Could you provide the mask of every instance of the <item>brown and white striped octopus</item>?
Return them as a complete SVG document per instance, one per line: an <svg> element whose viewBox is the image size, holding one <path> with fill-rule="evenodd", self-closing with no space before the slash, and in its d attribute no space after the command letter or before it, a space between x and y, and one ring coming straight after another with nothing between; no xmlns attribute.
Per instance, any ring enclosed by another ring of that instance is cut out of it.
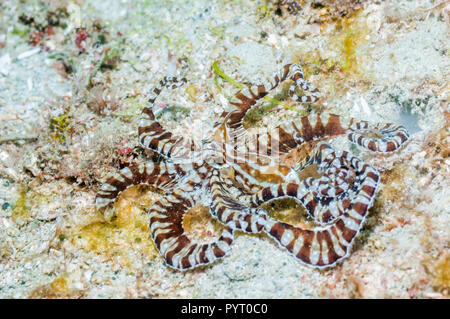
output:
<svg viewBox="0 0 450 319"><path fill-rule="evenodd" d="M253 133L243 127L242 121L248 111L262 98L284 81L292 81L289 91L290 98L299 102L314 102L320 97L319 91L305 81L301 67L295 64L287 64L276 74L273 81L260 85L248 87L237 92L230 102L232 110L222 114L216 125L216 135L199 145L189 136L176 136L164 128L155 118L153 111L155 101L164 88L176 88L187 82L185 78L165 77L150 92L149 105L143 109L138 131L140 144L145 148L159 153L164 160L158 163L131 164L108 179L98 192L95 203L98 210L108 219L114 218L114 202L121 192L133 185L148 184L162 191L164 197L149 208L149 227L153 241L168 266L181 270L211 263L230 253L236 230L251 233L265 232L301 262L314 267L321 268L333 266L348 255L372 204L380 182L380 175L377 169L346 152L334 150L326 141L337 136L346 136L352 143L376 153L387 153L396 151L410 138L404 127L391 124L375 124L333 114L314 114L298 117L279 126L269 132ZM207 203L210 213L225 226L222 235L212 242L200 243L190 239L184 230L183 218L191 207ZM289 196L299 201L316 225L311 230L282 222L270 216L260 206L268 201ZM292 168L275 159L300 147L307 150L305 157ZM311 165L316 165L319 177L299 178L299 172ZM303 95L297 93L296 87L302 88Z"/></svg>

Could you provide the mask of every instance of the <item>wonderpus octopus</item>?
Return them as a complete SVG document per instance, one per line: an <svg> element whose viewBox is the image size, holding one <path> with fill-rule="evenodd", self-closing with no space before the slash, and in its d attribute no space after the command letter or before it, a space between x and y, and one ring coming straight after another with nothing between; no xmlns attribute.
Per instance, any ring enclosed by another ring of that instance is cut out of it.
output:
<svg viewBox="0 0 450 319"><path fill-rule="evenodd" d="M224 111L216 123L214 137L202 141L200 146L189 136L176 136L167 130L155 119L154 110L155 101L164 88L176 88L187 82L185 78L165 77L150 92L149 105L143 109L139 126L139 141L142 146L160 154L163 161L129 165L108 179L97 194L96 207L108 219L114 218L114 201L122 191L133 185L147 184L163 192L162 199L154 203L149 210L149 227L153 241L167 265L176 269L183 270L214 262L230 252L236 230L251 233L265 232L295 257L305 264L319 268L332 266L347 256L372 204L380 182L380 175L377 169L346 152L335 150L325 141L337 136L345 136L353 143L373 152L384 153L396 151L410 138L404 127L391 124L374 124L338 115L321 113L298 117L284 123L269 132L252 132L244 128L243 120L248 111L261 99L283 82L290 80L289 97L298 102L316 102L320 96L319 91L305 81L301 67L295 64L287 64L276 74L273 81L260 85L247 87L237 92L231 100L231 111ZM189 238L184 229L183 220L187 212L196 205L208 205L211 214L225 226L220 236L212 242L199 243ZM309 229L288 224L271 217L260 206L268 201L289 196L300 203L316 225ZM300 147L307 149L305 156L292 167L276 159ZM316 167L318 177L300 178L298 173L312 164Z"/></svg>

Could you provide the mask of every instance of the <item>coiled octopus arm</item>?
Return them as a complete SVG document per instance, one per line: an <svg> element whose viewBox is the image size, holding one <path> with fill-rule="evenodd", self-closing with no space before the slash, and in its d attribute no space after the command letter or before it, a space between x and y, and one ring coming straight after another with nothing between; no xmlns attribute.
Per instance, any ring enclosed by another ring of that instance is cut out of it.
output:
<svg viewBox="0 0 450 319"><path fill-rule="evenodd" d="M281 222L268 216L264 227L265 231L292 254L306 264L319 268L331 266L348 255L354 239L360 230L373 200L379 184L380 176L376 169L347 153L337 154L326 142L318 144L318 149L311 163L326 167L340 167L341 160L353 170L355 171L356 177L353 187L353 195L340 202L339 210L335 215L328 210L328 214L334 218L331 223L324 223L325 215L320 216L315 220L325 225L310 229L306 229ZM319 204L316 196L310 196L314 189L314 178L310 178L303 184L290 183L275 185L265 188L252 196L249 200L255 207L277 198L290 197L298 199L309 212L314 212ZM315 191L320 190L316 187Z"/></svg>
<svg viewBox="0 0 450 319"><path fill-rule="evenodd" d="M266 218L265 212L257 208L251 208L244 204L236 198L242 193L242 189L238 189L231 184L231 179L221 177L219 172L215 171L210 181L210 185L212 194L211 213L215 216L222 222L228 225L234 229L238 229L250 233L258 233L262 231Z"/></svg>
<svg viewBox="0 0 450 319"><path fill-rule="evenodd" d="M388 153L399 149L410 137L404 127L392 124L374 124L333 114L313 114L282 125L276 128L281 153L286 153L296 147L311 143L316 144L311 153L299 164L298 168L302 169L311 164L317 164L324 176L317 178L307 178L300 183L280 183L264 188L253 195L240 194L239 201L251 207L257 207L263 203L281 197L297 198L320 226L312 230L303 229L265 217L257 219L264 225L264 230L289 251L302 261L312 266L321 267L331 266L348 255L352 243L363 224L365 217L371 205L378 187L379 177L377 170L345 152L337 154L329 144L319 141L345 134L350 141L373 152ZM228 125L231 129L242 130L242 120L246 113L256 102L282 81L288 78L290 66L286 66L281 77L278 74L275 78L275 85L271 83L257 86L257 95L252 89L240 91L237 95L241 103L233 103L238 107L237 116L230 116L231 121ZM253 135L245 131L248 138L243 150L249 151L248 141L264 141L263 145L273 140L274 132ZM369 137L370 132L381 136L381 138ZM355 174L353 183L351 187L351 170ZM297 77L303 80L302 74ZM294 92L291 86L290 92Z"/></svg>
<svg viewBox="0 0 450 319"><path fill-rule="evenodd" d="M203 179L199 178L195 179L190 178L185 184L180 186L171 194L156 202L151 208L149 213L150 217L150 231L153 239L161 255L169 266L179 270L184 270L201 265L208 264L213 262L229 253L234 239L234 229L226 225L220 237L212 242L208 243L198 243L192 240L186 235L183 224L183 219L187 211L198 203L196 199L191 195L194 193L194 188L199 186Z"/></svg>
<svg viewBox="0 0 450 319"><path fill-rule="evenodd" d="M97 208L109 221L115 217L114 202L121 192L131 186L141 184L149 185L164 191L164 197L153 204L149 211L149 226L151 235L159 252L168 266L181 270L185 270L199 265L211 263L220 258L224 257L229 251L234 238L234 228L226 226L219 238L209 243L198 243L192 240L186 235L183 224L183 219L187 211L199 203L197 198L193 196L195 188L201 187L203 180L210 178L211 168L208 164L199 167L195 164L174 164L169 162L151 163L132 165L123 169L107 180L98 193L95 202Z"/></svg>
<svg viewBox="0 0 450 319"><path fill-rule="evenodd" d="M226 126L233 130L242 132L239 137L246 136L245 142L238 153L248 154L251 148L249 144L255 141L267 147L267 155L272 155L274 149L270 149L274 136L278 135L278 153L286 153L294 148L310 143L314 143L340 135L346 135L350 141L374 152L391 152L396 150L407 141L409 135L403 127L390 124L380 124L372 125L365 121L359 121L353 118L347 119L341 116L333 114L316 114L300 117L296 120L279 126L272 132L260 134L252 134L245 131L242 126L242 120L247 112L260 99L265 96L282 82L288 79L294 80L288 94L301 102L314 102L321 96L318 90L304 80L303 73L299 65L286 65L280 73L275 76L273 82L247 88L238 92L230 103L236 107L236 110L225 115L228 119ZM333 149L327 143L313 148L311 152L302 162L298 163L298 170L317 162L324 172L324 176L318 179L308 178L296 187L301 190L297 197L317 223L323 225L329 223L345 213L351 205L351 198L358 196L350 188L349 176L351 173L344 164L349 162L348 153L334 154L333 165L323 168L326 162L319 160L323 152L323 147ZM233 221L238 225L238 229L256 232L260 231L266 217L257 207L262 203L268 190L277 191L286 195L283 189L292 189L294 184L277 184L259 191L253 196L249 196L242 192L235 191L233 196L229 196L229 190L234 188L226 179L222 181L218 178L213 199L213 211L221 217L226 216L226 220ZM372 131L381 134L384 138L376 139L363 135ZM297 96L295 90L298 85L310 95ZM254 210L244 209L245 205L256 208ZM257 199L257 195L261 197L252 203L250 198ZM251 211L243 215L242 211ZM240 222L244 217L247 222Z"/></svg>
<svg viewBox="0 0 450 319"><path fill-rule="evenodd" d="M239 188L233 185L230 178L221 178L219 173L214 175L210 183L213 195L213 201L211 205L211 209L214 216L218 217L221 221L237 229L252 233L256 233L262 230L265 219L265 212L257 208L249 208L240 200L249 192L254 192L263 188L256 182L251 182L248 178L252 178L242 170L238 163L243 160L238 156L243 153L246 158L250 152L248 148L244 150L237 150L234 144L229 145L224 142L223 157L234 164L234 174L233 179L239 181ZM295 100L299 100L303 102L312 102L317 100L320 95L317 89L305 81L301 67L295 64L288 64L279 72L274 77L274 81L267 85L261 85L249 87L242 90L238 91L230 102L236 109L230 112L224 112L216 125L224 124L231 129L234 139L237 140L238 131L244 131L242 127L242 121L245 115L252 106L260 99L267 95L269 91L273 90L281 83L287 79L291 79L294 83L290 86L289 95ZM299 85L306 94L298 96L295 90ZM256 156L256 163L252 163L258 165L258 156Z"/></svg>
<svg viewBox="0 0 450 319"><path fill-rule="evenodd" d="M184 136L176 136L167 130L155 119L154 110L155 101L164 88L176 89L186 83L186 79L184 78L179 79L175 77L165 77L155 86L150 90L149 105L143 109L140 120L138 130L140 144L146 149L150 149L158 153L164 157L174 160L180 159L185 160L193 160L200 150L199 148L190 137Z"/></svg>
<svg viewBox="0 0 450 319"><path fill-rule="evenodd" d="M353 143L374 152L385 153L395 151L408 140L409 134L403 126L388 123L374 124L352 118L324 112L300 117L295 120L282 124L270 132L255 134L250 133L243 128L242 121L249 110L262 98L284 81L293 80L289 90L289 95L295 101L312 103L320 99L320 92L313 86L306 82L301 67L296 64L287 64L279 73L275 75L273 81L246 88L238 92L230 103L237 109L222 115L226 120L226 125L230 131L230 135L239 136L239 140L244 140L247 144L242 145L242 152L250 148L248 144L255 141L266 146L272 144L278 138L277 144L280 154L286 153L293 149L305 143L322 140L341 135L345 135ZM301 87L306 95L296 95L296 87ZM370 134L380 135L380 138L372 138ZM270 147L267 155L271 155Z"/></svg>
<svg viewBox="0 0 450 319"><path fill-rule="evenodd" d="M103 214L107 220L112 220L115 216L114 208L113 205L116 199L123 191L132 186L142 184L148 185L163 191L166 193L172 191L175 184L174 181L175 181L186 175L186 171L181 165L168 162L152 163L154 162L148 162L144 164L133 164L120 170L120 171L109 178L101 187L96 196L95 203L97 210Z"/></svg>
<svg viewBox="0 0 450 319"><path fill-rule="evenodd" d="M289 89L289 96L294 100L303 103L311 103L317 101L320 97L320 92L313 86L308 83L304 78L303 70L300 65L294 64L287 64L278 72L274 76L272 81L257 85L247 87L237 92L229 103L234 106L235 110L228 112L224 112L221 117L226 119L226 125L231 129L238 129L242 127L242 121L247 113L257 102L259 100L267 95L271 91L277 88L282 83L287 80L292 80L292 83ZM302 88L304 95L299 95L296 91L297 86L298 87Z"/></svg>
<svg viewBox="0 0 450 319"><path fill-rule="evenodd" d="M139 141L145 147L153 150L169 159L190 159L190 163L175 163L168 161L157 163L149 162L145 164L133 164L121 170L106 181L97 194L95 203L98 210L109 220L115 218L114 202L121 192L134 185L145 184L164 191L164 198L154 203L149 212L150 220L149 229L157 248L167 264L171 267L181 270L188 269L199 265L211 263L227 254L233 241L233 228L227 225L218 239L212 242L202 244L191 240L184 231L183 219L188 210L198 203L198 199L193 196L195 188L201 187L204 180L211 180L212 167L206 163L200 163L192 162L192 152L196 150L193 142L190 138L172 136L155 118L153 111L153 107L155 100L164 87L176 88L185 83L185 79L165 77L158 85L151 90L150 106L143 109L139 129Z"/></svg>

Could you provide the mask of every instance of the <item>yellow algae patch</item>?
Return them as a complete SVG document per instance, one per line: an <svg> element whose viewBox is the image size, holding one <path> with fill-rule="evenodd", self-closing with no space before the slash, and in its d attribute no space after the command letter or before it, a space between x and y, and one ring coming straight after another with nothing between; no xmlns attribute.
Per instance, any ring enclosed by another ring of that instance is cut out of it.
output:
<svg viewBox="0 0 450 319"><path fill-rule="evenodd" d="M189 238L200 243L206 243L211 242L217 239L223 231L224 227L219 221L211 216L209 207L200 205L198 205L189 210L184 217L183 222L183 226L186 233Z"/></svg>
<svg viewBox="0 0 450 319"><path fill-rule="evenodd" d="M50 299L73 298L81 298L85 292L83 290L75 289L71 287L71 282L67 275L68 274L62 274L54 279L51 283L44 285L39 286L32 291L28 297L30 299Z"/></svg>
<svg viewBox="0 0 450 319"><path fill-rule="evenodd" d="M434 268L434 278L433 282L436 289L440 291L447 290L447 295L450 288L450 254L444 254L437 262L437 263Z"/></svg>
<svg viewBox="0 0 450 319"><path fill-rule="evenodd" d="M189 84L185 91L188 95L190 100L193 102L197 101L196 100L197 90L195 86L191 84Z"/></svg>
<svg viewBox="0 0 450 319"><path fill-rule="evenodd" d="M58 201L59 196L66 190L67 184L57 182L59 183L49 183L36 186L37 185L30 186L22 184L19 184L17 190L17 199L16 199L12 209L11 218L14 223L23 224L34 218L41 220L48 220L52 215L55 216L55 211L57 211L60 205Z"/></svg>
<svg viewBox="0 0 450 319"><path fill-rule="evenodd" d="M278 220L282 222L290 224L294 226L306 229L310 229L314 227L314 222L306 217L307 213L305 209L304 209L299 202L292 198L284 198L280 199L277 199L262 205L261 208L266 210L269 216Z"/></svg>
<svg viewBox="0 0 450 319"><path fill-rule="evenodd" d="M20 185L19 190L18 189L19 196L14 206L14 208L12 212L12 221L15 223L24 221L26 219L31 217L30 208L28 205L28 201L27 196L28 188L24 185Z"/></svg>
<svg viewBox="0 0 450 319"><path fill-rule="evenodd" d="M70 283L68 279L63 275L56 278L50 284L50 288L54 290L55 292L63 294L67 293L69 290L69 285Z"/></svg>
<svg viewBox="0 0 450 319"><path fill-rule="evenodd" d="M365 19L361 19L356 16L348 18L344 18L338 21L335 28L336 34L331 39L331 45L336 47L340 53L337 58L338 63L340 63L343 72L349 75L360 77L364 75L364 63L361 62L364 56L359 54L358 49L367 42L367 37L370 33L370 30L366 23Z"/></svg>
<svg viewBox="0 0 450 319"><path fill-rule="evenodd" d="M72 240L73 244L79 246L88 251L93 251L104 256L109 260L113 260L125 267L132 267L137 256L142 256L143 259L151 260L158 254L150 235L147 211L153 202L160 196L151 192L144 192L147 188L143 186L136 187L132 187L121 194L115 204L117 218L113 222L96 221L87 225L82 226L73 233Z"/></svg>
<svg viewBox="0 0 450 319"><path fill-rule="evenodd" d="M307 80L313 74L319 76L313 81L321 84L320 85L322 96L327 97L339 97L344 95L348 89L344 84L349 82L349 79L358 80L358 85L367 85L367 61L370 60L370 53L366 47L371 31L367 23L367 18L360 14L362 10L357 10L350 15L339 19L334 22L324 21L320 26L320 33L322 38L327 40L322 49L311 49L306 51L304 47L300 48L294 55L295 57L294 62L301 64Z"/></svg>
<svg viewBox="0 0 450 319"><path fill-rule="evenodd" d="M422 264L426 272L430 278L430 283L435 291L442 293L444 296L448 296L450 288L450 253L446 252L442 252L438 258L430 256L428 256L422 260Z"/></svg>
<svg viewBox="0 0 450 319"><path fill-rule="evenodd" d="M400 202L404 196L407 183L405 183L405 179L409 177L413 177L407 166L401 165L397 165L391 170L381 175L382 186L381 191L377 196L380 202L384 203L388 201L395 202Z"/></svg>

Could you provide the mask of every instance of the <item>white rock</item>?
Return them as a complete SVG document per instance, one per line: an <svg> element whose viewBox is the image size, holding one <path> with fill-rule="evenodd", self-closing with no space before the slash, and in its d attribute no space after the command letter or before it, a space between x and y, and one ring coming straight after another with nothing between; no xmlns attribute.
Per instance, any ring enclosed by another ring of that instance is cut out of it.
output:
<svg viewBox="0 0 450 319"><path fill-rule="evenodd" d="M39 47L36 48L28 51L26 51L18 55L17 59L20 60L27 58L39 52L40 52L41 48Z"/></svg>
<svg viewBox="0 0 450 319"><path fill-rule="evenodd" d="M11 59L8 53L7 53L1 57L0 58L0 73L1 73L6 76L9 72L9 68L11 61Z"/></svg>

